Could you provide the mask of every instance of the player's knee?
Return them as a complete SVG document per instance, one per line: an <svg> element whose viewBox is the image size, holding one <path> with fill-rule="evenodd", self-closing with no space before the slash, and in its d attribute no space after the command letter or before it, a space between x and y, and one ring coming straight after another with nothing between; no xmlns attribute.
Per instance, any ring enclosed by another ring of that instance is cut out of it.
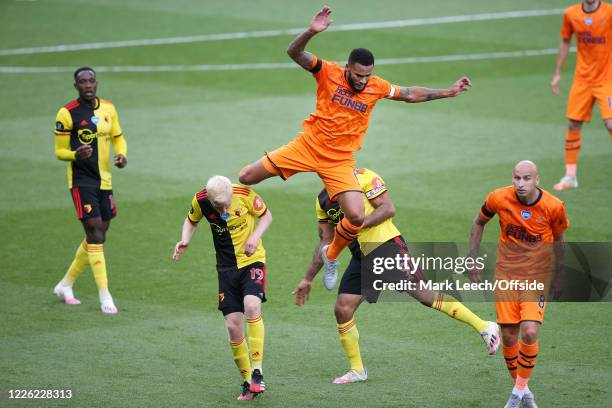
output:
<svg viewBox="0 0 612 408"><path fill-rule="evenodd" d="M609 133L610 131L612 137L612 119L608 119L604 122L607 129Z"/></svg>
<svg viewBox="0 0 612 408"><path fill-rule="evenodd" d="M577 131L581 130L582 126L582 122L579 121L569 120L568 125L568 130L573 131Z"/></svg>
<svg viewBox="0 0 612 408"><path fill-rule="evenodd" d="M341 302L337 302L335 306L334 311L337 322L342 323L349 321L352 317L353 315L353 311L350 305Z"/></svg>
<svg viewBox="0 0 612 408"><path fill-rule="evenodd" d="M245 315L249 318L253 318L259 316L261 313L261 307L259 303L257 302L246 302L245 305Z"/></svg>
<svg viewBox="0 0 612 408"><path fill-rule="evenodd" d="M502 340L504 345L508 346L512 346L518 342L518 338L517 334L513 333L503 332L502 335Z"/></svg>
<svg viewBox="0 0 612 408"><path fill-rule="evenodd" d="M243 331L242 323L238 324L238 323L231 320L227 320L229 321L226 321L226 326L230 340L236 342L241 340L244 334Z"/></svg>
<svg viewBox="0 0 612 408"><path fill-rule="evenodd" d="M363 225L365 217L365 216L364 212L354 211L352 211L348 213L344 213L347 218L347 219L352 225L359 226Z"/></svg>
<svg viewBox="0 0 612 408"><path fill-rule="evenodd" d="M530 327L523 330L521 338L522 342L528 344L533 344L537 341L538 335L538 331L536 328Z"/></svg>
<svg viewBox="0 0 612 408"><path fill-rule="evenodd" d="M238 179L241 184L249 185L254 183L254 179L253 174L252 165L247 165L249 166L246 166L240 170Z"/></svg>

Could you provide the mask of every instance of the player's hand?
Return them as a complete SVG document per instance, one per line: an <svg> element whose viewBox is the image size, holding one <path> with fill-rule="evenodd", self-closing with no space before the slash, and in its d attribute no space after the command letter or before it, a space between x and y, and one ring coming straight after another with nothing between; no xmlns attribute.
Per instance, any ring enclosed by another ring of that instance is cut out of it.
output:
<svg viewBox="0 0 612 408"><path fill-rule="evenodd" d="M313 17L309 27L313 32L318 33L323 31L327 29L333 22L329 17L332 12L331 8L329 6L325 6Z"/></svg>
<svg viewBox="0 0 612 408"><path fill-rule="evenodd" d="M451 98L452 97L457 96L457 95L470 89L472 85L471 81L468 77L464 76L459 79L449 88Z"/></svg>
<svg viewBox="0 0 612 408"><path fill-rule="evenodd" d="M120 154L119 154L114 157L114 165L119 168L124 168L126 165L127 167L127 159L124 155Z"/></svg>
<svg viewBox="0 0 612 408"><path fill-rule="evenodd" d="M551 84L550 83L552 93L556 95L559 95L560 91L558 85L559 84L561 79L561 75L559 74L555 74L552 79Z"/></svg>
<svg viewBox="0 0 612 408"><path fill-rule="evenodd" d="M250 256L254 254L257 249L259 240L259 237L254 234L252 234L247 240L244 247L244 253L248 256Z"/></svg>
<svg viewBox="0 0 612 408"><path fill-rule="evenodd" d="M176 244L172 258L174 260L178 260L180 256L188 247L189 243L186 242L182 240Z"/></svg>
<svg viewBox="0 0 612 408"><path fill-rule="evenodd" d="M480 269L476 268L471 268L473 269L469 269L467 273L469 278L471 282L476 283L480 283L481 281Z"/></svg>
<svg viewBox="0 0 612 408"><path fill-rule="evenodd" d="M305 279L302 280L298 285L294 291L291 293L295 295L295 305L302 306L309 298L309 294L312 286L312 282Z"/></svg>
<svg viewBox="0 0 612 408"><path fill-rule="evenodd" d="M80 145L75 151L76 159L79 160L86 159L92 156L93 152L93 149L91 145Z"/></svg>
<svg viewBox="0 0 612 408"><path fill-rule="evenodd" d="M554 277L551 282L550 289L550 296L551 296L553 300L559 300L561 297L564 285L563 273L561 273L557 271Z"/></svg>

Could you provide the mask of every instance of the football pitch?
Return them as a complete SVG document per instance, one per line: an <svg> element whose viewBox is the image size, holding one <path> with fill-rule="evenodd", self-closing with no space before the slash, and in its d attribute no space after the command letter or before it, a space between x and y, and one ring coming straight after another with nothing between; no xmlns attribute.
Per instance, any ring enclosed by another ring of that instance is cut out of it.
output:
<svg viewBox="0 0 612 408"><path fill-rule="evenodd" d="M241 382L230 352L221 314L217 309L217 276L209 226L203 225L179 263L170 260L192 198L212 174L223 174L236 181L239 169L292 139L315 106L315 80L290 60L285 52L296 28L305 28L322 3L273 1L115 0L94 3L80 0L34 1L0 1L0 148L0 216L2 256L0 278L0 406L151 407L236 406ZM372 168L384 178L397 211L394 221L408 242L468 241L471 224L488 191L510 184L513 164L527 158L539 165L543 189L551 190L562 174L566 100L572 78L575 54L570 54L563 73L560 97L550 92L563 9L569 1L346 1L329 1L337 29L315 36L306 49L330 61L345 61L352 47L369 47L377 58L376 74L396 84L446 88L462 75L470 76L474 88L457 98L418 104L381 101L373 113L362 150L356 154L358 166ZM333 311L336 293L325 290L317 277L308 304L297 308L291 293L309 264L318 237L314 200L323 185L315 174L300 174L285 182L275 178L255 187L273 214L274 222L266 233L268 302L263 307L266 335L264 367L268 391L250 404L268 407L452 407L502 407L512 387L502 355L488 356L480 337L471 328L414 302L365 303L356 313L363 357L369 373L368 382L341 386L330 383L349 368L339 343ZM113 170L113 186L119 210L105 242L110 289L120 312L116 317L100 314L96 287L89 268L74 285L81 306L65 306L51 292L65 272L83 235L66 185L66 165L54 157L52 132L58 108L76 98L71 71L86 64L98 69L98 95L115 103L128 145L128 167ZM612 306L608 303L550 303L541 330L538 363L529 385L541 407L610 407L612 371ZM612 144L596 110L583 132L578 189L556 193L565 203L571 224L565 235L568 241L612 242ZM76 393L70 401L9 401L4 397L8 389L69 389ZM487 320L495 320L493 303L469 303L471 309ZM486 228L484 241L495 242L500 231L495 220ZM53 47L65 44L90 44L74 51ZM489 17L435 20L445 16L474 16L488 13ZM411 20L395 28L380 22ZM527 10L547 11L539 13L499 14ZM151 39L175 39L154 45ZM236 33L220 40L214 34ZM341 268L349 262L345 250ZM353 23L381 23L354 27Z"/></svg>

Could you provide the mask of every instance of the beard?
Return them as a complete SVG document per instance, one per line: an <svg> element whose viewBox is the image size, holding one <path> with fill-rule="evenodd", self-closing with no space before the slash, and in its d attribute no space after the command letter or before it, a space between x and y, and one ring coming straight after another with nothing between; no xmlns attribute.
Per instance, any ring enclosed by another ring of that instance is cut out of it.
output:
<svg viewBox="0 0 612 408"><path fill-rule="evenodd" d="M365 84L364 87L362 89L358 89L355 87L355 83L352 79L348 71L345 70L345 77L352 90L356 93L360 93L361 92L365 89Z"/></svg>

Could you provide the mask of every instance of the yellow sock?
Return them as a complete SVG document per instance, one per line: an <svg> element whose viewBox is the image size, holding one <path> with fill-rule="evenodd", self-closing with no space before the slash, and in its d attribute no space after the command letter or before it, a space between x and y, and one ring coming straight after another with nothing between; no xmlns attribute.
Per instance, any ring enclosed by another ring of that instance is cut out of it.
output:
<svg viewBox="0 0 612 408"><path fill-rule="evenodd" d="M431 307L446 314L454 319L461 321L471 326L479 333L488 327L488 323L479 317L455 298L451 295L440 293L436 293L433 304Z"/></svg>
<svg viewBox="0 0 612 408"><path fill-rule="evenodd" d="M247 318L247 334L250 352L250 356L252 363L254 369L262 370L262 362L264 351L264 341L265 333L264 324L261 315L254 318Z"/></svg>
<svg viewBox="0 0 612 408"><path fill-rule="evenodd" d="M72 286L79 276L84 270L89 263L89 256L87 250L87 244L85 239L79 246L76 252L73 260L67 272L61 282L63 286Z"/></svg>
<svg viewBox="0 0 612 408"><path fill-rule="evenodd" d="M108 284L103 244L88 244L89 263L92 269L95 281L99 291L104 290L108 288Z"/></svg>
<svg viewBox="0 0 612 408"><path fill-rule="evenodd" d="M230 345L234 361L239 370L241 375L247 382L251 383L251 365L249 357L249 350L246 342L244 337L238 342L234 342L230 341Z"/></svg>
<svg viewBox="0 0 612 408"><path fill-rule="evenodd" d="M357 329L355 320L353 319L345 323L337 324L340 340L342 347L349 360L350 368L358 372L362 372L364 369L360 352L359 343L359 333Z"/></svg>

